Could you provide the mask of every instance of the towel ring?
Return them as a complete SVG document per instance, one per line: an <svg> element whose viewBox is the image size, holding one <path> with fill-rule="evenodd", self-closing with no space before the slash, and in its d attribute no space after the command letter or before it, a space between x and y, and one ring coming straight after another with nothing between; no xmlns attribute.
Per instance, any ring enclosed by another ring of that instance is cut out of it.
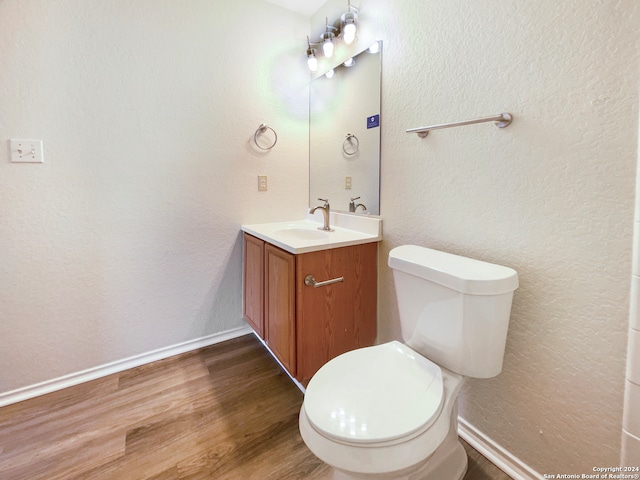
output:
<svg viewBox="0 0 640 480"><path fill-rule="evenodd" d="M348 133L345 138L342 148L344 153L348 156L352 156L356 154L358 152L359 148L359 141L357 137L355 135ZM347 143L352 144L352 139L355 139L355 148L350 154L347 150Z"/></svg>
<svg viewBox="0 0 640 480"><path fill-rule="evenodd" d="M264 150L269 150L273 148L276 144L278 139L277 134L273 128L263 123L262 123L254 133L254 142L259 149ZM271 130L275 136L273 143L267 147L263 147L259 145L258 141L258 137L259 133L263 133L267 131L267 130Z"/></svg>

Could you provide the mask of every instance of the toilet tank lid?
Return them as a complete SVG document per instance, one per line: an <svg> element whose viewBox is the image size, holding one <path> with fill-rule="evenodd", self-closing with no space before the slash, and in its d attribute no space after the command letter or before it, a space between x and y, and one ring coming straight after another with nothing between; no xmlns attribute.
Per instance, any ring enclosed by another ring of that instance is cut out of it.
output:
<svg viewBox="0 0 640 480"><path fill-rule="evenodd" d="M465 294L482 295L497 295L514 291L518 286L518 279L517 272L511 268L440 251L415 245L404 245L392 249L389 254L388 265L393 269L399 270L434 282Z"/></svg>

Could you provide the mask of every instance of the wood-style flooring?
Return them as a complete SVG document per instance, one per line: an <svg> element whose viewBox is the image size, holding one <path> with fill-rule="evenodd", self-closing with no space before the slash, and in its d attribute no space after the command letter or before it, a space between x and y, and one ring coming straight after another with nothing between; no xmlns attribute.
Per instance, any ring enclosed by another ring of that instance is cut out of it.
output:
<svg viewBox="0 0 640 480"><path fill-rule="evenodd" d="M150 480L205 479L241 480L331 479L331 469L320 461L306 448L298 432L298 413L304 396L252 334L206 348L173 357L12 405L0 408L0 480L77 480L84 479ZM470 465L465 480L509 480L507 476L467 445Z"/></svg>

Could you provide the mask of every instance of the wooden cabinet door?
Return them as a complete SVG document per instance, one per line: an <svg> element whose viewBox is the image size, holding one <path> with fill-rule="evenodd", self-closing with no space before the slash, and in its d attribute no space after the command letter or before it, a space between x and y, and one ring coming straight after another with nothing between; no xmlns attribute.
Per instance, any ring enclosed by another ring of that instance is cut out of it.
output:
<svg viewBox="0 0 640 480"><path fill-rule="evenodd" d="M295 256L267 243L265 247L265 291L264 296L265 332L265 341L272 352L292 375L296 375L295 300L294 286L295 282Z"/></svg>
<svg viewBox="0 0 640 480"><path fill-rule="evenodd" d="M326 250L298 255L296 270L297 371L296 378L301 381L307 380L324 364L336 356L353 349L372 345L376 338L377 315L377 243L360 245ZM311 273L318 282L344 276L344 281L326 286L316 288L304 285L304 278Z"/></svg>
<svg viewBox="0 0 640 480"><path fill-rule="evenodd" d="M245 319L258 335L264 339L263 303L264 281L264 241L245 233L244 236L244 257L243 292L243 314Z"/></svg>

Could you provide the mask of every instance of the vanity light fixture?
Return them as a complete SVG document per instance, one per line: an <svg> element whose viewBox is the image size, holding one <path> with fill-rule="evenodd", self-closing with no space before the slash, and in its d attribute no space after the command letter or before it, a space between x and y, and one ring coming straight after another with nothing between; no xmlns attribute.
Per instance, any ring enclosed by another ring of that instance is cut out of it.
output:
<svg viewBox="0 0 640 480"><path fill-rule="evenodd" d="M357 31L356 23L357 13L351 11L350 0L348 2L348 11L342 15L340 20L341 30L343 37L344 42L349 45L353 43L356 37L356 29Z"/></svg>
<svg viewBox="0 0 640 480"><path fill-rule="evenodd" d="M333 24L329 24L327 16L326 18L325 31L321 36L320 41L316 43L311 43L308 36L307 60L310 71L315 72L318 67L318 63L316 55L321 46L323 56L327 58L333 57L335 42L340 40L349 46L356 40L358 9L350 5L350 0L348 0L348 10L337 20Z"/></svg>
<svg viewBox="0 0 640 480"><path fill-rule="evenodd" d="M322 47L323 53L325 57L329 58L333 55L334 49L333 39L337 36L334 34L332 30L336 31L335 27L329 26L328 21L328 17L326 20L326 30L324 34L322 34Z"/></svg>
<svg viewBox="0 0 640 480"><path fill-rule="evenodd" d="M318 66L318 62L316 57L315 54L315 49L311 47L310 40L309 42L309 37L307 37L308 42L307 57L308 68L309 68L311 72L313 72L317 71Z"/></svg>

